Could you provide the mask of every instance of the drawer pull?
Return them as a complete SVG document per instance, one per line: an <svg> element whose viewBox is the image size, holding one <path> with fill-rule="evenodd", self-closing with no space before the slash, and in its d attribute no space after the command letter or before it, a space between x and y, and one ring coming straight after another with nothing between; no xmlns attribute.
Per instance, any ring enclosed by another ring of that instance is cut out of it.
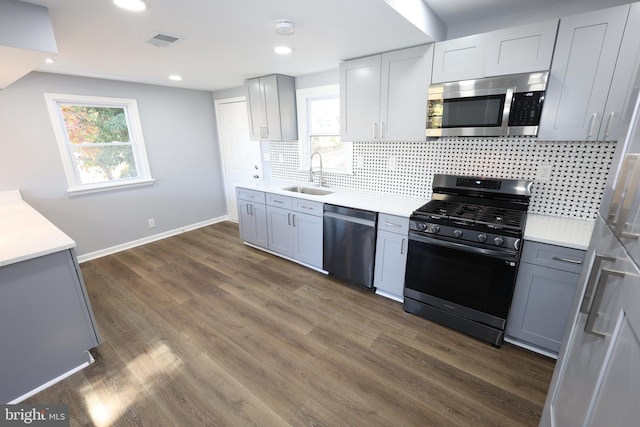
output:
<svg viewBox="0 0 640 427"><path fill-rule="evenodd" d="M577 265L581 265L583 261L579 260L578 260L560 257L554 256L553 255L552 260L559 261L563 262Z"/></svg>
<svg viewBox="0 0 640 427"><path fill-rule="evenodd" d="M284 202L280 200L272 200L274 203L283 204Z"/></svg>
<svg viewBox="0 0 640 427"><path fill-rule="evenodd" d="M609 283L609 276L615 276L624 278L626 274L624 272L602 268L597 284L592 304L589 310L588 315L584 329L585 332L600 338L605 338L607 334L594 330L594 326L598 315L598 311L604 295L606 285Z"/></svg>
<svg viewBox="0 0 640 427"><path fill-rule="evenodd" d="M299 206L304 209L313 210L313 207L308 206L304 205Z"/></svg>
<svg viewBox="0 0 640 427"><path fill-rule="evenodd" d="M390 221L385 220L385 226L394 227L399 228L403 226L401 224L397 224L389 222Z"/></svg>

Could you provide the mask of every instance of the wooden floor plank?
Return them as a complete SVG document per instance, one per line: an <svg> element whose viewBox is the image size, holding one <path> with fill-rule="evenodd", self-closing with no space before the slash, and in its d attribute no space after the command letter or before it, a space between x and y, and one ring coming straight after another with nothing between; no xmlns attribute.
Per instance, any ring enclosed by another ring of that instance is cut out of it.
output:
<svg viewBox="0 0 640 427"><path fill-rule="evenodd" d="M28 403L69 403L72 425L137 425L382 426L537 426L555 361L505 343L500 349L405 312L399 303L243 244L238 237L237 223L223 222L81 264L81 268L103 342L94 352L96 363L29 399Z"/></svg>

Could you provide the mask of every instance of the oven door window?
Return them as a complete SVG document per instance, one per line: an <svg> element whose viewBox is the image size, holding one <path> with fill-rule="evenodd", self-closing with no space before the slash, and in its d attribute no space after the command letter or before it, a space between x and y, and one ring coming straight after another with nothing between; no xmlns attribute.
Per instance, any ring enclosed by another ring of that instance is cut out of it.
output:
<svg viewBox="0 0 640 427"><path fill-rule="evenodd" d="M489 314L506 319L513 293L516 273L516 265L515 260L510 261L486 255L409 239L409 244L405 284L407 288Z"/></svg>
<svg viewBox="0 0 640 427"><path fill-rule="evenodd" d="M441 128L485 127L501 127L503 119L503 112L505 101L505 94L493 95L459 98L442 99L442 107Z"/></svg>

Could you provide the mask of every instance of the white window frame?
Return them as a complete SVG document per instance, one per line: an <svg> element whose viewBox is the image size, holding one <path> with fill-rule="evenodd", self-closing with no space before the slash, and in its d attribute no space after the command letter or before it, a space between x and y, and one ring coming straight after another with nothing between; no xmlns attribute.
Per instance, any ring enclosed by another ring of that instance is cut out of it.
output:
<svg viewBox="0 0 640 427"><path fill-rule="evenodd" d="M68 184L67 192L71 195L77 195L152 184L156 180L152 178L149 164L136 100L132 99L88 96L66 94L44 93L45 98L62 162ZM63 104L124 108L135 162L138 173L138 177L104 181L96 183L81 183L77 168L68 138L63 116L59 106Z"/></svg>
<svg viewBox="0 0 640 427"><path fill-rule="evenodd" d="M299 142L300 171L309 171L310 162L310 142L308 125L309 119L308 101L313 100L331 97L339 97L340 93L339 84L329 85L300 89L296 91L297 112L298 120ZM353 147L351 146L351 151L348 155L346 169L340 169L324 168L323 172L348 175L353 174ZM349 141L342 141L351 144Z"/></svg>

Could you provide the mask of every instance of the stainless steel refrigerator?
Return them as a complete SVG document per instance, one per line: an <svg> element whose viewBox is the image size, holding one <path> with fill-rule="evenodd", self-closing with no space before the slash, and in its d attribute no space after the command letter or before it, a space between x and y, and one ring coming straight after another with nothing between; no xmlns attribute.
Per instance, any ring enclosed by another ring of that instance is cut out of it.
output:
<svg viewBox="0 0 640 427"><path fill-rule="evenodd" d="M539 426L569 427L574 426L637 426L640 421L640 122L640 103L636 103L633 120L626 138L617 149L590 244L566 331Z"/></svg>

